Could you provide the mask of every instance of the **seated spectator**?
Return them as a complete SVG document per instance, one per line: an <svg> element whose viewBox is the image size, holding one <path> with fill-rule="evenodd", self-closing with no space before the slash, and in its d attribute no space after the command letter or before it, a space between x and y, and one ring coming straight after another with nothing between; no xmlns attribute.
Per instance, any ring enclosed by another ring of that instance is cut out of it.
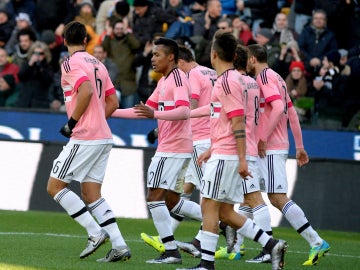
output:
<svg viewBox="0 0 360 270"><path fill-rule="evenodd" d="M28 14L24 13L19 13L19 14L16 18L16 24L11 33L11 35L8 41L5 46L5 48L8 54L11 55L12 55L18 42L17 36L19 31L23 29L27 29L27 28L31 29L35 34L36 32L32 27L32 23Z"/></svg>
<svg viewBox="0 0 360 270"><path fill-rule="evenodd" d="M305 76L305 68L303 62L299 61L292 61L289 68L290 73L285 80L287 87L288 93L294 105L299 117L301 123L310 121L314 105L314 101L313 97L307 97L308 89L308 84L307 80Z"/></svg>
<svg viewBox="0 0 360 270"><path fill-rule="evenodd" d="M34 21L35 17L36 5L34 0L8 0L6 5L5 7L8 13L11 20L14 20L20 13L24 13L28 14L31 21Z"/></svg>
<svg viewBox="0 0 360 270"><path fill-rule="evenodd" d="M49 91L49 95L50 109L53 111L59 111L64 112L66 111L64 103L64 95L63 90L61 86L61 69L59 69L54 73L53 78L53 82L51 86ZM64 61L69 57L69 55L68 51L63 51L62 53L61 51L59 58L58 65L61 66Z"/></svg>
<svg viewBox="0 0 360 270"><path fill-rule="evenodd" d="M340 49L337 51L341 54L340 55L339 67L341 75L344 75L349 76L351 73L351 69L349 65L347 65L348 59L348 51L344 49Z"/></svg>
<svg viewBox="0 0 360 270"><path fill-rule="evenodd" d="M4 48L0 48L0 76L2 76L6 74L10 74L14 76L16 84L17 83L19 82L18 75L20 68L19 66L13 63L9 62L8 54Z"/></svg>
<svg viewBox="0 0 360 270"><path fill-rule="evenodd" d="M248 18L241 19L241 18L237 16L233 18L232 23L233 32L236 39L240 41L243 45L249 45L255 43L255 42L250 26L252 21Z"/></svg>
<svg viewBox="0 0 360 270"><path fill-rule="evenodd" d="M0 107L15 107L15 105L18 99L19 91L16 85L15 79L13 75L11 74L7 74L0 77Z"/></svg>
<svg viewBox="0 0 360 270"><path fill-rule="evenodd" d="M274 69L275 66L278 59L280 55L280 47L277 45L273 45L271 42L273 35L271 29L267 28L260 28L256 35L255 40L258 44L263 46L266 48L268 57L268 63L269 67Z"/></svg>
<svg viewBox="0 0 360 270"><path fill-rule="evenodd" d="M193 35L193 23L192 14L190 8L187 6L183 5L181 0L169 0L168 7L164 10L168 13L171 14L178 19L172 23L173 24L168 25L168 28L166 32L165 37L173 39L181 38L185 37L189 37Z"/></svg>
<svg viewBox="0 0 360 270"><path fill-rule="evenodd" d="M322 66L320 70L319 75L313 82L315 105L315 112L317 116L316 121L313 123L316 127L324 129L341 129L345 110L344 103L344 99L348 81L348 76L341 75L339 71L339 66L340 54L337 49L326 54L322 62Z"/></svg>
<svg viewBox="0 0 360 270"><path fill-rule="evenodd" d="M275 62L274 69L277 72L284 78L286 78L289 74L289 68L292 61L302 61L301 58L301 53L298 46L296 41L292 41L288 43L280 45L280 54L278 58ZM306 72L305 76L308 76L307 72Z"/></svg>
<svg viewBox="0 0 360 270"><path fill-rule="evenodd" d="M41 41L45 43L48 47L51 53L51 64L53 71L53 72L57 72L60 68L59 63L60 53L65 50L65 48L63 44L63 40L64 41L62 36L58 36L54 31L49 29L50 30L45 30L41 33L40 40Z"/></svg>
<svg viewBox="0 0 360 270"><path fill-rule="evenodd" d="M6 43L7 43L11 36L12 31L14 27L14 22L10 19L8 14L6 10L4 9L0 9L0 47L4 47Z"/></svg>
<svg viewBox="0 0 360 270"><path fill-rule="evenodd" d="M282 13L278 13L275 18L272 29L273 33L272 43L275 44L280 45L282 46L295 41L294 35L292 31L288 28L288 19L286 14Z"/></svg>
<svg viewBox="0 0 360 270"><path fill-rule="evenodd" d="M301 52L304 57L303 61L306 69L310 74L313 79L318 72L321 66L321 62L326 53L337 49L337 44L334 33L327 28L327 17L325 11L321 10L315 10L313 13L311 24L305 27L299 36L297 41Z"/></svg>
<svg viewBox="0 0 360 270"><path fill-rule="evenodd" d="M36 108L49 109L50 104L49 97L49 89L53 82L53 72L50 64L51 60L51 54L48 47L44 42L36 41L31 47L28 54L27 61L23 63L20 69L19 74L20 84L19 82L20 91L17 107L26 108Z"/></svg>
<svg viewBox="0 0 360 270"><path fill-rule="evenodd" d="M11 57L12 57L12 62L20 67L21 67L23 63L27 61L28 54L29 50L32 45L36 40L36 36L35 32L31 29L30 28L26 28L20 30L17 35L17 43L19 43L15 46L15 50Z"/></svg>

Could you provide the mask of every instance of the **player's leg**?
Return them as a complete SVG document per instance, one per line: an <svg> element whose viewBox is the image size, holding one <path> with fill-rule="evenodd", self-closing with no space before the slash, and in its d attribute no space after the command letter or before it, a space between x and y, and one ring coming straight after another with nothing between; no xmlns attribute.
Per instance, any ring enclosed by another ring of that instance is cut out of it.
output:
<svg viewBox="0 0 360 270"><path fill-rule="evenodd" d="M91 157L91 152L87 146L76 144L69 142L63 149L58 158L54 160L53 165L48 182L47 189L48 194L58 203L59 203L70 216L83 227L85 228L89 236L87 246L80 255L80 258L84 258L93 253L98 247L104 243L107 237L106 233L102 231L101 227L97 223L87 209L85 204L76 193L67 188L67 185L73 180L81 181L91 167L91 162L87 163L86 157Z"/></svg>

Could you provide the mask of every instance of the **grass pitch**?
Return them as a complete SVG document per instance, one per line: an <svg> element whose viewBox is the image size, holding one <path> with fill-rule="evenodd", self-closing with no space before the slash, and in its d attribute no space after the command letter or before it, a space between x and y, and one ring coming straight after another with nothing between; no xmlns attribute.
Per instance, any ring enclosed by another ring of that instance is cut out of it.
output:
<svg viewBox="0 0 360 270"><path fill-rule="evenodd" d="M132 252L132 258L128 262L105 263L97 263L96 259L103 257L112 246L109 242L102 246L92 255L84 259L79 259L79 255L85 246L87 239L86 231L64 213L30 211L26 212L8 211L0 211L0 270L73 270L124 269L128 270L177 269L177 265L148 265L145 261L159 256L159 253L142 242L140 238L140 233L145 232L156 236L156 232L152 220L134 219L118 219L117 221L123 235ZM313 267L317 270L360 270L360 233L327 231L319 231L320 235L330 243L331 249L327 256L323 257L318 265ZM274 237L287 240L289 247L286 256L286 269L296 270L310 268L301 265L307 259L309 248L305 240L301 237L291 228L274 228ZM271 269L271 264L253 264L245 263L245 259L255 256L259 251L259 245L246 239L246 254L240 261L216 260L216 270L229 269L254 270ZM182 241L190 241L197 231L200 224L192 221L184 221L179 227L175 234L176 239ZM199 259L193 258L186 253L182 253L183 261L182 267L191 267L199 264ZM219 245L225 245L224 237L220 237Z"/></svg>

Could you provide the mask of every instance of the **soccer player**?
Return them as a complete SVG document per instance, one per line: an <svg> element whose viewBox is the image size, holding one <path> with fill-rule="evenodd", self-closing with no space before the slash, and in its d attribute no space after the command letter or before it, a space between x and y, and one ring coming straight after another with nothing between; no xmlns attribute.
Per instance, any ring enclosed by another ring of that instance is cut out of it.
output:
<svg viewBox="0 0 360 270"><path fill-rule="evenodd" d="M198 163L207 162L205 172L201 184L203 224L201 238L201 260L199 265L188 269L207 270L215 269L214 257L218 239L219 220L223 221L247 237L262 244L268 250L272 253L272 269L282 269L284 262L284 256L287 245L285 241L273 239L254 223L250 220L234 211L234 204L242 201L242 178L246 179L252 176L248 169L246 158L246 141L244 115L243 80L239 72L234 69L233 63L237 42L232 34L219 30L215 34L211 49L211 62L218 75L211 97L211 104L191 111L191 117L199 117L208 114L211 108L210 120L211 148L199 157Z"/></svg>
<svg viewBox="0 0 360 270"><path fill-rule="evenodd" d="M183 45L179 45L179 53L178 68L186 74L190 82L191 94L190 104L192 109L204 106L210 104L210 98L212 89L217 76L215 70L202 66L196 63L193 55L190 49ZM208 116L200 118L190 118L192 131L193 147L192 158L185 176L184 192L180 196L185 200L190 200L191 195L195 188L200 189L201 185L200 184L203 174L204 166L200 167L196 162L199 155L206 151L210 146L210 117ZM177 242L178 247L196 257L200 256L200 250L199 234L192 240L194 241L188 243L184 242ZM159 251L163 250L163 245L156 236L150 236L143 232L140 237L147 243ZM180 215L175 212L171 212L172 229L174 233L180 222L184 219L184 215ZM202 218L200 205L193 203L193 210L196 214L196 220L202 221Z"/></svg>
<svg viewBox="0 0 360 270"><path fill-rule="evenodd" d="M102 63L91 55L85 52L86 39L87 33L84 25L78 22L71 22L64 28L64 43L67 47L70 57L64 61L61 67L62 71L61 84L64 92L66 108L69 120L60 130L61 134L70 139L60 154L54 161L47 187L47 191L51 197L64 208L71 217L87 230L89 236L87 246L80 254L80 258L85 258L91 254L109 238L112 244L112 248L105 257L98 260L100 262L110 262L128 260L131 256L130 252L119 229L113 212L101 194L101 189L110 152L113 142L111 132L106 120L118 106L117 96L106 69ZM69 183L74 180L80 182L82 199L67 187ZM93 215L98 221L94 221Z"/></svg>
<svg viewBox="0 0 360 270"><path fill-rule="evenodd" d="M261 90L260 99L262 111L260 118L258 137L259 137L258 148L260 173L264 184L264 192L266 192L271 203L280 210L291 225L310 245L310 251L308 260L303 263L303 265L316 265L321 257L330 250L329 244L319 236L317 232L313 229L301 208L293 201L287 197L286 161L288 153L289 144L287 126L289 120L296 147L296 159L300 167L308 163L309 159L303 145L301 129L297 115L287 91L286 84L279 74L268 67L266 49L259 45L248 45L249 51L247 70L249 74L256 76L256 80Z"/></svg>
<svg viewBox="0 0 360 270"><path fill-rule="evenodd" d="M244 202L240 204L238 212L254 220L256 224L272 237L271 219L268 207L264 201L260 191L260 178L259 169L257 163L258 156L257 143L258 143L257 132L260 114L260 88L254 79L246 74L246 70L248 58L248 48L239 44L236 49L236 54L234 62L235 69L243 76L244 86L244 95L246 123L246 158L248 165L253 177L246 180L242 179L242 189L244 193ZM230 253L232 245L225 248L221 248L215 253L215 258L233 258L240 257L240 252L244 253L244 250L241 250L241 246L244 238L240 233L237 233L236 243L232 252ZM261 258L271 263L271 255L264 250L265 255ZM259 262L257 261L253 261L247 260L247 262Z"/></svg>
<svg viewBox="0 0 360 270"><path fill-rule="evenodd" d="M192 148L192 141L191 126L189 118L190 112L190 85L185 73L178 69L177 65L179 52L178 45L174 40L166 38L159 38L154 42L153 53L151 60L154 71L162 73L163 77L159 81L156 88L145 104L141 103L132 108L126 109L119 109L114 112L112 116L116 117L131 118L153 118L158 119L158 146L155 154L148 169L147 178L147 185L148 189L147 198L147 205L151 214L158 233L164 246L165 250L158 258L152 260L148 260L147 263L156 263L175 264L182 263L181 255L178 250L171 225L171 219L169 211L192 218L196 218L197 213L193 211L193 206L194 202L186 201L179 197L183 190L185 173L191 158Z"/></svg>

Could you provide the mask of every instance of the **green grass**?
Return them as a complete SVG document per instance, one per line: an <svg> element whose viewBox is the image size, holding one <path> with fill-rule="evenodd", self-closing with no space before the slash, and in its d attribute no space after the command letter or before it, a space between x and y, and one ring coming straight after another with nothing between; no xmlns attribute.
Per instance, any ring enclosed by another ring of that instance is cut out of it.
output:
<svg viewBox="0 0 360 270"><path fill-rule="evenodd" d="M159 255L155 250L143 243L139 236L141 232L157 235L152 220L118 219L118 223L124 237L132 252L132 258L129 262L106 263L97 263L96 259L104 256L111 247L109 241L94 254L81 261L78 256L86 244L86 231L64 213L43 212L33 211L26 212L6 211L0 211L0 270L60 270L64 269L79 270L105 269L148 270L155 269L176 269L175 265L149 265L144 262ZM320 263L316 266L315 270L360 270L360 233L325 231L319 231L320 235L326 239L331 245L331 250L327 256L321 259ZM307 258L309 247L303 238L290 228L274 228L274 236L288 240L289 248L286 257L286 269L296 270L309 268L301 265ZM239 261L219 260L215 263L218 270L224 269L229 270L233 269L250 270L272 269L270 264L247 264L243 259ZM189 241L195 234L199 226L198 222L184 221L177 230L175 236L179 241ZM259 245L247 239L245 243L247 248L245 259L258 255ZM183 254L183 267L192 267L200 261L191 257L187 254ZM225 240L221 236L218 244L225 245Z"/></svg>

